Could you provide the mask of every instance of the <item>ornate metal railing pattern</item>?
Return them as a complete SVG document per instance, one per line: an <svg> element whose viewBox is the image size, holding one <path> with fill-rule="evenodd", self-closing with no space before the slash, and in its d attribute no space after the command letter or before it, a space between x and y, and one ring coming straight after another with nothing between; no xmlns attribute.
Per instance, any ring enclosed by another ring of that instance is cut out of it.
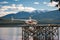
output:
<svg viewBox="0 0 60 40"><path fill-rule="evenodd" d="M59 40L59 27L56 27L52 26L54 27L48 26L50 27L46 26L45 27L37 26L29 26L27 27L22 27L22 40L30 40L30 37L32 37L32 40Z"/></svg>

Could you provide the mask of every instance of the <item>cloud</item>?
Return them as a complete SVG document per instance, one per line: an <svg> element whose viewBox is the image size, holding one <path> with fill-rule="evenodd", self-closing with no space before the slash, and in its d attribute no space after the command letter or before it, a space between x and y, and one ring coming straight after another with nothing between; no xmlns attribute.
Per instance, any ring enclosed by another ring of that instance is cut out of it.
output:
<svg viewBox="0 0 60 40"><path fill-rule="evenodd" d="M19 0L14 0L17 1Z"/></svg>
<svg viewBox="0 0 60 40"><path fill-rule="evenodd" d="M52 3L48 3L47 7L48 6L54 7L59 3L54 1L53 1Z"/></svg>
<svg viewBox="0 0 60 40"><path fill-rule="evenodd" d="M1 17L9 14L16 13L15 11L12 11L8 12L0 12L1 13L0 16Z"/></svg>
<svg viewBox="0 0 60 40"><path fill-rule="evenodd" d="M43 2L43 4L47 4L47 2Z"/></svg>
<svg viewBox="0 0 60 40"><path fill-rule="evenodd" d="M59 3L57 2L53 1L51 2L47 3L49 2L44 2L42 3L48 5L46 6L54 7Z"/></svg>
<svg viewBox="0 0 60 40"><path fill-rule="evenodd" d="M6 1L2 1L4 2L0 2L0 4L7 4L9 2Z"/></svg>
<svg viewBox="0 0 60 40"><path fill-rule="evenodd" d="M14 14L20 11L33 12L31 11L37 10L35 8L31 7L24 7L23 4L15 5L17 4L11 4L13 5L6 6L2 6L0 9L0 17L10 14L14 13L12 14Z"/></svg>
<svg viewBox="0 0 60 40"><path fill-rule="evenodd" d="M39 4L39 2L34 2L34 4Z"/></svg>
<svg viewBox="0 0 60 40"><path fill-rule="evenodd" d="M40 11L44 11L46 9L39 9Z"/></svg>
<svg viewBox="0 0 60 40"><path fill-rule="evenodd" d="M30 7L26 7L25 6L24 11L29 12L31 12L37 9Z"/></svg>

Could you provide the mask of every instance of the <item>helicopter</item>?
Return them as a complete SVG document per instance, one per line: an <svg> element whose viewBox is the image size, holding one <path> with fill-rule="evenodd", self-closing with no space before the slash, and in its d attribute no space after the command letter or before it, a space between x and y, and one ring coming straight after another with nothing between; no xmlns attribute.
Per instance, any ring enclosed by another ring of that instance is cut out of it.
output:
<svg viewBox="0 0 60 40"><path fill-rule="evenodd" d="M27 24L32 25L36 25L37 24L37 20L33 19L30 17L28 18L30 19L14 19L12 16L11 21L22 21Z"/></svg>
<svg viewBox="0 0 60 40"><path fill-rule="evenodd" d="M57 6L60 12L60 0L50 0L51 3L56 2L58 3L55 5L56 8Z"/></svg>

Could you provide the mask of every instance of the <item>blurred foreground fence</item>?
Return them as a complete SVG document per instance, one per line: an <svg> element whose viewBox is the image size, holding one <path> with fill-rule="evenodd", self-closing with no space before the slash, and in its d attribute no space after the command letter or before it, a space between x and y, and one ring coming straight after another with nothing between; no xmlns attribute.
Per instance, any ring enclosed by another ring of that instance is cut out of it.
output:
<svg viewBox="0 0 60 40"><path fill-rule="evenodd" d="M20 27L0 27L0 40L60 40L60 31L59 30L60 30L60 27L59 27L60 25L21 25L21 26L19 25ZM24 26L22 27L22 26Z"/></svg>

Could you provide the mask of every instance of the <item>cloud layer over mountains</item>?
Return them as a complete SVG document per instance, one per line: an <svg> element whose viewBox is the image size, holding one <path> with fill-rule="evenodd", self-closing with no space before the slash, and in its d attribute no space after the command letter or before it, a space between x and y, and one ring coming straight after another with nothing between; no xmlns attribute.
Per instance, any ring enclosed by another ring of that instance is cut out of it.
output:
<svg viewBox="0 0 60 40"><path fill-rule="evenodd" d="M0 17L10 14L19 12L20 11L33 12L31 11L37 10L35 8L31 7L25 7L21 4L16 6L15 4L11 4L13 5L5 6L1 7L0 10Z"/></svg>

